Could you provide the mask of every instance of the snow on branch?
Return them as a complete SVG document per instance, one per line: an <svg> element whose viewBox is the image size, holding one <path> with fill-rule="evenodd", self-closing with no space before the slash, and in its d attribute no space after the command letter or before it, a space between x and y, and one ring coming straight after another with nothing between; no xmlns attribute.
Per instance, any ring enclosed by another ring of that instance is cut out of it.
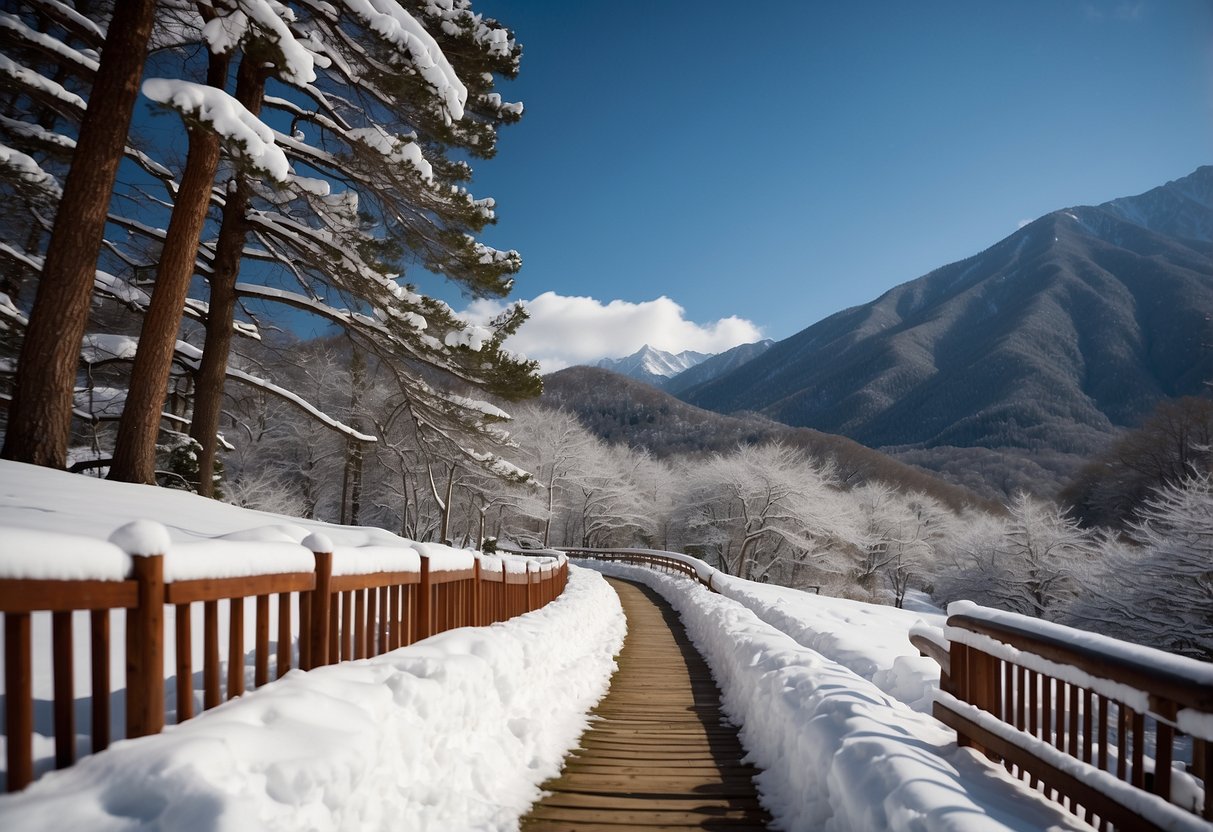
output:
<svg viewBox="0 0 1213 832"><path fill-rule="evenodd" d="M275 144L273 131L225 91L206 85L176 79L148 78L142 85L142 93L150 99L175 110L184 117L194 119L209 125L224 139L238 148L237 156L257 170L265 173L277 182L285 182L290 174L289 163L281 148Z"/></svg>
<svg viewBox="0 0 1213 832"><path fill-rule="evenodd" d="M227 376L270 393L292 404L318 421L337 431L362 442L378 442L377 438L360 432L325 413L293 392L277 385L270 381L229 366L226 372ZM138 345L138 339L130 336L104 333L91 333L84 337L81 352L82 359L90 365L112 360L134 360ZM183 341L177 341L175 348L177 360L191 369L196 369L202 357L202 351L196 347ZM0 301L0 314L4 313L3 303Z"/></svg>
<svg viewBox="0 0 1213 832"><path fill-rule="evenodd" d="M293 392L279 386L270 381L229 366L226 371L227 376L275 395L292 404L325 425L354 439L365 442L378 442L377 438L360 432L328 415ZM195 369L202 359L202 350L183 341L177 341L175 351L179 359Z"/></svg>
<svg viewBox="0 0 1213 832"><path fill-rule="evenodd" d="M145 308L150 299L146 292L123 279L97 269L94 278L94 287L96 291L135 308ZM35 272L41 272L43 264L42 257L17 250L6 243L0 242L0 258L8 258Z"/></svg>
<svg viewBox="0 0 1213 832"><path fill-rule="evenodd" d="M466 3L457 3L452 0L428 0L425 9L425 14L438 18L444 32L453 37L469 33L474 42L485 48L489 55L500 57L504 57L509 55L514 46L514 42L508 30L500 26L490 26L484 19L482 15L472 12Z"/></svg>
<svg viewBox="0 0 1213 832"><path fill-rule="evenodd" d="M248 38L250 29L254 28L277 47L283 57L277 70L284 81L297 85L306 85L316 80L315 68L317 55L293 35L288 24L295 21L294 13L286 6L273 0L236 0L234 10L219 15L204 25L201 34L211 51L217 54L227 54Z"/></svg>
<svg viewBox="0 0 1213 832"><path fill-rule="evenodd" d="M392 136L377 124L369 127L350 130L345 133L346 138L360 143L376 151L391 162L406 162L416 169L424 180L429 184L433 184L433 170L431 165L425 158L414 134L403 137Z"/></svg>
<svg viewBox="0 0 1213 832"><path fill-rule="evenodd" d="M58 0L26 0L27 4L35 8L56 20L66 27L74 30L78 36L91 41L99 47L107 34L99 24L77 11L69 5Z"/></svg>
<svg viewBox="0 0 1213 832"><path fill-rule="evenodd" d="M7 76L23 86L43 95L83 111L86 106L84 99L69 91L60 84L0 54L0 74Z"/></svg>
<svg viewBox="0 0 1213 832"><path fill-rule="evenodd" d="M69 62L90 73L96 73L99 64L98 60L86 55L71 47L59 39L32 29L27 26L16 16L6 13L0 13L0 29L11 32L37 48L58 58Z"/></svg>
<svg viewBox="0 0 1213 832"><path fill-rule="evenodd" d="M0 292L0 326L0 331L7 327L3 324L3 320L7 320L12 322L23 328L28 325L28 319L15 305L7 294Z"/></svg>
<svg viewBox="0 0 1213 832"><path fill-rule="evenodd" d="M60 183L54 176L42 168L36 160L26 154L0 143L0 166L12 172L17 180L36 189L50 198L57 199L62 195L62 189Z"/></svg>
<svg viewBox="0 0 1213 832"><path fill-rule="evenodd" d="M467 97L467 90L437 43L421 24L393 0L346 0L345 5L370 28L386 40L407 51L413 65L421 75L435 90L444 103L447 115L455 121L462 118Z"/></svg>

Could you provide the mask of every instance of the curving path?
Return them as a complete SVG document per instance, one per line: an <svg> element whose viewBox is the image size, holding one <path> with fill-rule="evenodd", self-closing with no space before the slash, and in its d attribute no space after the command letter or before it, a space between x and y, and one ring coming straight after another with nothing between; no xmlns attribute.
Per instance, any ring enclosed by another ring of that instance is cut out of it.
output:
<svg viewBox="0 0 1213 832"><path fill-rule="evenodd" d="M619 595L628 621L628 632L608 694L593 712L591 725L567 759L562 773L542 786L547 793L521 822L527 832L651 829L765 829L770 819L758 803L752 779L759 771L740 761L744 754L735 729L726 723L719 707L720 693L704 660L690 642L676 612L653 589L621 580L608 579Z"/></svg>

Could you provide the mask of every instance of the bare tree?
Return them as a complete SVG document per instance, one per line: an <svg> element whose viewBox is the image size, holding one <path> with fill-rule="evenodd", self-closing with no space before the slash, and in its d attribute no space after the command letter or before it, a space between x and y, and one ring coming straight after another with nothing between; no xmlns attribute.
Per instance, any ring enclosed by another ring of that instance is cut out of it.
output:
<svg viewBox="0 0 1213 832"><path fill-rule="evenodd" d="M1201 472L1160 488L1144 503L1140 521L1132 526L1129 542L1113 538L1103 541L1103 559L1082 583L1081 591L1062 617L1069 623L1207 661L1213 660L1213 476Z"/></svg>

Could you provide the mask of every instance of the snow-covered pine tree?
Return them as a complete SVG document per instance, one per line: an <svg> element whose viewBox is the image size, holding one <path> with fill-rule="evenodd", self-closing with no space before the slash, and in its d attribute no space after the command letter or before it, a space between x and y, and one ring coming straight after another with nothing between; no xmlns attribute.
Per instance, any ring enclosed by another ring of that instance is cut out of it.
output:
<svg viewBox="0 0 1213 832"><path fill-rule="evenodd" d="M383 261L382 248L406 254L401 241L384 241L382 230L373 229L350 245L370 253L350 259L355 275L371 287L372 303L338 284L334 289L322 281L295 293L280 293L267 281L253 287L256 298L268 295L337 318L344 326L362 326L362 341L399 360L399 344L383 340L384 322L405 297L414 302L414 310L397 311L396 319L417 322L416 310L425 315L430 327L419 335L414 327L410 333L429 352L446 353L449 366L468 365L472 371L461 375L472 384L484 380L486 368L494 368L494 390L518 395L538 389L533 366L502 355L496 362L490 356L523 316L513 309L495 326L468 331L445 305L416 296L385 275L382 268L363 268L367 263ZM27 148L44 161L57 153L64 169L74 147L78 123L105 30L105 19L90 20L58 0L29 0L22 17L10 16L17 26L0 26L0 33L12 40L24 41L28 51L48 54L43 30L50 29L75 69L63 72L60 58L48 63L45 76L26 71L35 61L24 56L15 71L36 94L9 111L19 118L5 118L0 127L9 144ZM146 211L162 210L163 221L151 218L148 213L125 216L110 209L111 237L105 241L104 255L111 259L113 275L98 270L96 277L97 294L108 294L137 310L147 305L147 293L123 279L150 275L166 235L167 214L179 186L168 168L128 144L125 155L143 178L134 185L128 180L120 191L130 205L136 202ZM454 44L462 37L478 47L462 47L461 61L477 60L510 76L516 69L518 48L505 30L476 16L462 4L436 3L425 8L427 24L443 25L443 37ZM423 427L451 428L451 436L470 424L483 437L493 441L503 436L491 425L501 414L470 400L437 394L429 385L434 377L421 361L412 360L408 367L412 375L396 379L415 395L408 412L420 412ZM294 176L294 183L324 212L338 220L329 228L313 219L286 228L292 243L301 239L304 228L322 228L328 233L323 246L308 238L306 245L313 261L343 260L344 232L361 220L356 192L345 189L327 198L315 190L332 185L327 179ZM496 125L518 118L521 106L505 104L491 90L493 76L485 70L467 86L478 93L466 106L463 120L445 126L478 149L469 155L491 155ZM103 418L114 418L126 394L122 389L92 389L92 369L119 366L134 355L132 338L110 338L103 330L83 353L90 359L87 398L101 402ZM46 243L37 234L53 211L61 176L45 176L50 187L39 190L48 206L40 211L24 206L27 234L5 234L9 241L28 236L32 241L28 246L5 246L0 255L35 275L40 266ZM475 256L461 261L472 268L463 275L503 286L517 266L516 254L491 252L466 234L459 237L461 249ZM160 4L161 19L155 38L161 50L194 43L204 21L182 23L182 10L200 18L192 3ZM222 371L261 392L280 396L320 422L349 434L349 430L293 393L232 365ZM252 262L275 263L292 277L296 253L259 246L271 236L261 233L243 252ZM197 351L178 341L174 359L180 372L173 389L188 392L199 361ZM14 289L12 302L0 303L0 308L14 333L24 326L23 304ZM215 244L211 241L198 250L197 271L208 278L214 270ZM35 103L48 99L56 102L59 122L49 131ZM485 221L491 218L491 201L479 202L456 190L457 204L472 205ZM27 169L19 169L16 177L7 169L0 171L0 180L28 189ZM206 319L208 304L190 299L185 310L191 317ZM29 22L38 23L40 14L54 20L54 25L25 26L33 33L15 37L12 31ZM289 186L276 192L262 187L271 209L280 204ZM221 206L231 197L220 187L211 192L212 205ZM167 199L147 193L149 179L163 184ZM240 334L257 336L256 322L237 322ZM175 392L172 406L178 417L189 415L179 408L184 400ZM495 456L478 454L489 468L498 465ZM53 78L64 80L73 91L61 90ZM161 59L157 66L161 73L169 63ZM475 126L468 114L479 112ZM501 464L497 470L518 473ZM318 298L336 300L331 307ZM355 99L365 92L354 87ZM73 72L82 76L73 84ZM484 346L479 354L472 347Z"/></svg>
<svg viewBox="0 0 1213 832"><path fill-rule="evenodd" d="M488 154L496 125L516 119L521 107L502 104L498 95L484 91L469 105L466 88L437 43L413 17L392 3L304 4L309 16L294 25L325 65L306 96L264 95L265 109L291 117L290 130L276 135L298 173L282 191L270 192L238 178L230 192L216 248L206 349L201 363L192 435L203 445L202 469L211 460L230 343L230 316L239 298L282 303L322 316L346 329L357 345L394 367L400 392L410 402L408 412L423 430L446 437L462 449L469 433L491 443L503 437L491 424L504 414L472 400L442 392L432 382L442 376L511 399L538 393L535 365L504 354L500 345L525 317L517 306L487 327L468 327L444 304L420 294L394 277L408 259L452 280L474 295L507 293L521 261L515 252L499 252L478 243L472 235L493 220L492 200L474 200L459 184L470 174L467 165L444 157L449 148ZM518 47L504 29L473 14L462 4L427 4L445 40L461 47L460 60L477 71L475 89L492 89L491 66L508 75L516 71ZM241 270L241 258L277 265L277 270L259 270L256 282ZM492 467L497 458L480 455Z"/></svg>
<svg viewBox="0 0 1213 832"><path fill-rule="evenodd" d="M96 67L88 67L94 75L79 133L75 140L73 162L64 183L33 306L24 335L1 457L42 465L64 468L71 425L73 397L79 358L112 191L123 154L153 20L155 0L128 0L116 4ZM69 20L72 26L89 29L68 6L37 4L57 26L56 18ZM6 56L0 66L6 75L28 81L29 73ZM30 39L69 61L75 59L56 49L57 38ZM46 96L57 97L56 88L40 84Z"/></svg>
<svg viewBox="0 0 1213 832"><path fill-rule="evenodd" d="M223 142L229 145L228 157L259 175L282 181L288 175L286 159L272 141L269 129L256 118L256 108L249 110L226 93L229 61L238 48L244 50L237 82L237 94L250 66L277 66L283 80L303 86L315 79L312 54L293 38L282 16L290 12L265 0L239 0L233 3L197 4L198 33L207 48L206 84L167 78L151 78L143 86L144 95L181 113L186 124L189 150L160 255L155 285L143 324L109 474L110 479L151 484L155 481L155 452L164 398L190 283ZM187 15L172 20L182 34L190 33ZM208 491L212 487L211 466L199 466Z"/></svg>

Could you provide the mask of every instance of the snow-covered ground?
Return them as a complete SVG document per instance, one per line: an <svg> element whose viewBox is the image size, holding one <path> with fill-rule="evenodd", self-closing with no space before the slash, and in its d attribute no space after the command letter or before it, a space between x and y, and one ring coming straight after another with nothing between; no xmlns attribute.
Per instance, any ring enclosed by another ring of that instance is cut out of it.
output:
<svg viewBox="0 0 1213 832"><path fill-rule="evenodd" d="M0 797L0 828L177 829L513 829L586 725L586 712L605 692L626 627L618 600L598 574L573 566L565 595L538 611L487 628L455 630L373 659L289 675L153 737L121 742L63 772L49 773L20 795ZM764 801L783 830L884 830L1073 830L1089 828L979 756L955 745L954 734L926 713L938 684L938 668L907 641L911 628L943 635L943 615L925 604L910 612L732 579L691 558L677 556L713 582L716 594L688 579L620 565L594 564L596 568L643 581L669 597L711 666L752 761L764 770L758 779ZM0 461L0 576L72 576L117 579L126 574L130 559L113 530L143 517L165 524L168 572L181 577L258 571L270 562L289 570L310 562L304 538L318 532L331 538L339 571L414 568L422 552L443 568L465 568L474 554L403 540L379 529L345 528L248 511L179 492L112 483ZM35 626L35 696L46 706L51 696L47 621ZM86 656L81 650L77 695L87 696ZM520 560L506 556L487 568L518 569ZM54 751L48 736L35 745L43 759ZM114 644L121 645L122 616L115 614Z"/></svg>
<svg viewBox="0 0 1213 832"><path fill-rule="evenodd" d="M49 829L296 830L416 829L429 830L512 829L539 794L538 784L559 771L562 759L588 724L585 714L605 692L626 627L618 599L600 576L574 566L566 593L543 609L489 627L456 629L376 658L289 674L280 680L154 736L122 742L63 771L48 774L20 794L0 798L0 826L8 832Z"/></svg>
<svg viewBox="0 0 1213 832"><path fill-rule="evenodd" d="M588 562L597 569L644 582L661 592L678 610L696 647L705 655L721 688L726 712L741 728L741 738L751 761L764 770L758 779L763 801L783 829L800 830L940 832L1002 830L1079 830L1091 828L1031 791L979 755L956 746L954 732L896 697L906 691L918 708L938 679L918 659L907 639L909 626L923 614L800 593L791 590L730 580L716 572L712 581L724 594L714 593L687 578L624 565Z"/></svg>
<svg viewBox="0 0 1213 832"><path fill-rule="evenodd" d="M377 658L304 672L298 671L155 736L120 742L64 771L47 774L19 795L0 797L0 829L67 829L510 829L538 795L538 784L558 771L562 759L586 725L585 713L605 692L626 627L617 597L597 574L573 567L567 592L543 609L489 627L451 631ZM436 568L468 568L474 553L407 541L379 529L335 526L246 510L172 490L116 483L0 461L0 576L123 579L130 560L115 530L140 519L155 519L167 529L166 574L177 579L311 568L312 555L302 543L310 534L321 533L333 542L335 571L348 573L416 569L424 553ZM51 699L49 615L34 616L35 711L45 711ZM77 635L77 696L88 696L87 633L81 613ZM113 682L122 684L123 615L112 613ZM35 754L44 770L54 749L48 732L35 738ZM485 558L485 569L521 571L523 558ZM113 727L121 734L120 690L114 698ZM87 750L86 724L77 744ZM166 699L173 701L172 677Z"/></svg>

